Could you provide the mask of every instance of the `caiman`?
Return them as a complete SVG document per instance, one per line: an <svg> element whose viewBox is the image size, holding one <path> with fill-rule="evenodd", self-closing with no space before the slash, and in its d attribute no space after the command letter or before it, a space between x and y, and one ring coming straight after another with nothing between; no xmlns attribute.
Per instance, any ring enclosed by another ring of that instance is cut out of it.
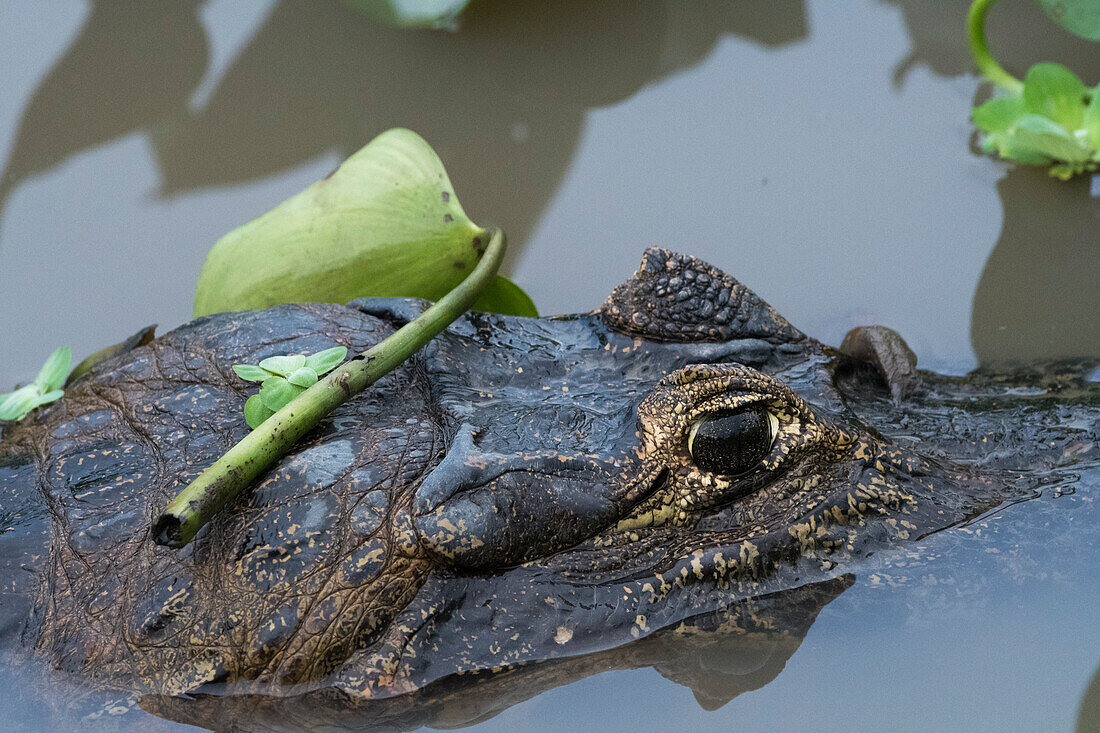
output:
<svg viewBox="0 0 1100 733"><path fill-rule="evenodd" d="M702 701L721 705L730 690L709 691L731 655L716 638L765 638L781 648L777 661L751 667L746 689L773 678L821 607L849 586L862 558L946 528L1071 474L1074 465L1097 458L1097 388L1079 371L1022 384L979 374L953 379L915 370L915 358L896 334L878 326L855 330L837 350L806 336L730 275L695 258L650 248L639 269L593 313L534 319L469 312L390 375L337 410L182 550L156 545L149 529L170 497L248 432L241 407L255 387L233 375L232 365L341 345L360 353L424 311L424 301L366 298L346 304L297 304L205 317L99 363L70 386L62 400L4 428L0 442L0 487L8 533L1 536L3 628L57 675L120 691L165 716L227 730L235 716L293 727L330 716L349 726L410 727L446 718L438 701L467 699L465 721L600 667L651 665L692 686Z"/></svg>

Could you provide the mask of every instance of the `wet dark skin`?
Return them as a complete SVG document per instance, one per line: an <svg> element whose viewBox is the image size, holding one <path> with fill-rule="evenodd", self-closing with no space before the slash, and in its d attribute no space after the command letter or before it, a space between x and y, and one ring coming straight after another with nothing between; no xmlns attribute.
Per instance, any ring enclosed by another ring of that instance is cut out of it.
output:
<svg viewBox="0 0 1100 733"><path fill-rule="evenodd" d="M654 649L689 648L699 629L753 630L798 641L822 606L849 585L861 557L947 528L1048 482L1071 478L1073 466L1096 459L1096 388L1073 369L1026 384L982 374L955 380L883 365L909 363L897 353L864 353L905 344L880 332L855 336L857 360L805 336L731 276L694 258L651 248L638 271L594 313L535 320L469 313L403 366L339 410L181 551L156 545L147 531L166 501L247 432L241 406L254 387L234 376L231 365L341 345L360 353L421 312L422 301L371 298L344 305L304 304L203 318L98 365L68 388L64 399L0 435L0 488L21 538L20 553L0 547L6 575L4 628L21 627L26 648L53 668L142 698L142 705L167 716L218 727L239 703L251 717L265 704L276 721L293 709L364 716L403 728L439 720L437 702L528 673L529 694L602 668L646 663ZM716 674L685 671L663 656L672 676L712 684ZM696 689L697 696L723 702L732 694Z"/></svg>

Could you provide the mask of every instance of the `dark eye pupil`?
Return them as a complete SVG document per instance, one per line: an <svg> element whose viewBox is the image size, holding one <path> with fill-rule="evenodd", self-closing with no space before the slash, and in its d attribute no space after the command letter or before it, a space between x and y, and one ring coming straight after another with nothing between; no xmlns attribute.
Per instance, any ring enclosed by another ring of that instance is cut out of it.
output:
<svg viewBox="0 0 1100 733"><path fill-rule="evenodd" d="M695 463L701 470L724 475L737 475L745 473L754 468L769 453L773 439L771 424L766 410L749 408L740 411L716 414L700 422L690 443L690 452Z"/></svg>

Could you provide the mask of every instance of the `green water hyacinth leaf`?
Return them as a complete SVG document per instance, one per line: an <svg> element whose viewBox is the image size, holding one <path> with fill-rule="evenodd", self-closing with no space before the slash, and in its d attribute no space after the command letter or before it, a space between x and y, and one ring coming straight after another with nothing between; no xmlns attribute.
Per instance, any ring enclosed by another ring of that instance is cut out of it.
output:
<svg viewBox="0 0 1100 733"><path fill-rule="evenodd" d="M347 355L348 348L342 347L335 347L321 351L307 357L306 362L306 366L313 370L319 376L323 375L327 373L343 362Z"/></svg>
<svg viewBox="0 0 1100 733"><path fill-rule="evenodd" d="M40 406L53 402L62 397L64 393L62 389L71 367L71 348L63 345L52 353L40 369L34 381L10 393L0 394L0 420L18 421L24 419L30 411Z"/></svg>
<svg viewBox="0 0 1100 733"><path fill-rule="evenodd" d="M539 316L537 309L531 298L517 285L506 278L498 275L493 284L475 303L472 310L535 317Z"/></svg>
<svg viewBox="0 0 1100 733"><path fill-rule="evenodd" d="M1037 0L1038 3L1051 18L1066 30L1081 37L1095 41L1100 41L1100 3L1095 0Z"/></svg>
<svg viewBox="0 0 1100 733"><path fill-rule="evenodd" d="M409 130L395 129L383 133L345 161L336 171L257 219L226 235L212 248L203 267L196 291L194 315L267 307L288 302L345 302L364 296L418 297L436 301L461 282L477 263L488 243L488 233L468 218L438 157L423 139ZM537 316L528 297L517 297L518 287L497 281L487 296L498 311L515 315Z"/></svg>

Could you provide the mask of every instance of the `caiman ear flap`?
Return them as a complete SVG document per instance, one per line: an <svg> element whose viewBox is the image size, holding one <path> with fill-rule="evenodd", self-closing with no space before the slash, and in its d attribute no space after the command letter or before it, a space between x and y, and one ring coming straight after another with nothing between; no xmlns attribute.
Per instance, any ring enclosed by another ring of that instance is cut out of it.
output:
<svg viewBox="0 0 1100 733"><path fill-rule="evenodd" d="M633 277L616 288L599 311L606 323L616 330L655 340L688 342L705 341L724 341L740 338L759 338L771 341L792 341L804 338L803 334L792 326L769 305L731 276L701 260L660 248L649 248L644 253L641 265Z"/></svg>

